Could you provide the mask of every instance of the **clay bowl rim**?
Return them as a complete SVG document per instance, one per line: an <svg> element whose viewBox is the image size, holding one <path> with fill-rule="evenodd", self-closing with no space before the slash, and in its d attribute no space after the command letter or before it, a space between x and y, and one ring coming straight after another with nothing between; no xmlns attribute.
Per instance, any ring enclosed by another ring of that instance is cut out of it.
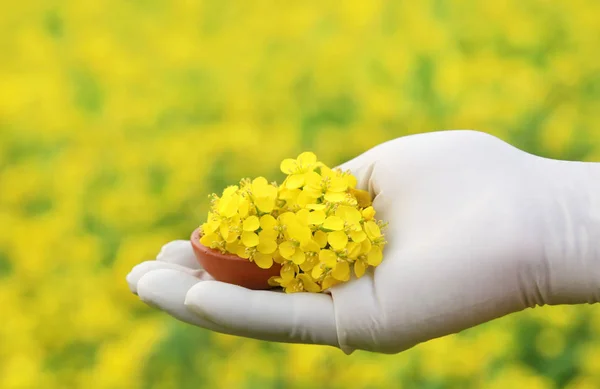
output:
<svg viewBox="0 0 600 389"><path fill-rule="evenodd" d="M193 246L204 253L211 256L218 257L222 259L233 261L237 261L247 263L253 263L247 259L238 256L230 253L226 254L203 245L199 241L201 237L200 228L196 228L192 233L190 239Z"/></svg>

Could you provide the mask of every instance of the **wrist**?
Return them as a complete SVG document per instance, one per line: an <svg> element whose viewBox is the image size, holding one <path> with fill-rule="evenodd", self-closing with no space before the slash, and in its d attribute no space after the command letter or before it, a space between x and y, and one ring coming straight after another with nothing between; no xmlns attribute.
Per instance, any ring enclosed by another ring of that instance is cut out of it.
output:
<svg viewBox="0 0 600 389"><path fill-rule="evenodd" d="M548 293L545 303L553 305L564 304L594 303L600 301L600 164L596 163L557 161L547 161L549 165L545 173L550 200L544 205L549 208L543 211L543 248L542 263L547 273Z"/></svg>

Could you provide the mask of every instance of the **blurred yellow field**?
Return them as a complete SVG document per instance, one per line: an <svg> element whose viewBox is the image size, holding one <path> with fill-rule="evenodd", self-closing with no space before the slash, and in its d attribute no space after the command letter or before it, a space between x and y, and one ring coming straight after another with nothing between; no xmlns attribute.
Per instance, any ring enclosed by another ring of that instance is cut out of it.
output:
<svg viewBox="0 0 600 389"><path fill-rule="evenodd" d="M510 316L457 335L435 340L393 357L356 351L351 357L333 348L272 344L216 334L184 325L142 304L128 289L124 277L135 263L155 257L162 244L174 239L186 239L206 215L209 194L240 178L263 175L279 181L279 161L310 149L332 167L381 142L405 135L444 129L471 128L491 133L527 151L556 159L600 160L600 2L589 0L558 2L539 0L494 2L452 1L277 2L273 1L50 1L7 1L0 13L0 344L0 388L176 389L197 388L475 388L588 389L600 387L600 307L538 308Z"/></svg>

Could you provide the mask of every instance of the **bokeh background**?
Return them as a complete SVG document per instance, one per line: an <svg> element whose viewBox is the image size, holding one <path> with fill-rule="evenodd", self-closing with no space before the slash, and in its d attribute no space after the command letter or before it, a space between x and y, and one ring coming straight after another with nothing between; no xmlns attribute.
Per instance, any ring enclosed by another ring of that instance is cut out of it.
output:
<svg viewBox="0 0 600 389"><path fill-rule="evenodd" d="M128 291L124 277L134 264L154 257L164 242L189 236L207 211L207 194L245 176L265 175L279 181L278 162L308 149L333 166L381 142L404 135L444 129L471 128L491 133L529 152L559 159L600 160L600 2L595 0L419 1L362 1L80 0L22 0L5 2L0 13L0 388L178 389L197 388L479 388L584 389L600 387L600 308L591 306L539 308L516 314L461 333L421 345L400 355L386 356L357 352L350 357L332 348L272 344L209 333L180 323L143 305Z"/></svg>

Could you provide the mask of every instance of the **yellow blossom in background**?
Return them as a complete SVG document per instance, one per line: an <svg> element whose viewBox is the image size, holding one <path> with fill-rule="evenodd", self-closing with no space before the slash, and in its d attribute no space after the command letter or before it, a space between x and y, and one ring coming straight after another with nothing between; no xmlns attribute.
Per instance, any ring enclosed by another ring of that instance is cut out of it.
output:
<svg viewBox="0 0 600 389"><path fill-rule="evenodd" d="M311 284L297 274L325 275L322 287L330 286L380 259L377 251L367 257L379 235L374 226L348 232L348 241L342 251L341 222L356 227L356 215L343 215L314 202L317 194L364 208L365 204L339 194L352 181L319 179L307 172L315 162L305 157L286 162L285 169L295 177L275 196L268 181L246 182L239 188L255 188L262 211L267 213L277 196L293 205L301 227L318 228L302 247L319 255L302 257L289 247L287 253L295 262L270 252L283 224L279 218L250 217L249 203L232 195L219 205L226 216L235 208L241 219L209 214L210 202L204 194L220 191L240 177L274 177L283 159L309 149L335 167L375 145L397 137L434 130L470 128L491 133L527 151L552 158L600 161L600 2L592 0L552 1L367 1L245 2L208 0L190 1L21 1L4 3L0 15L0 324L0 388L186 389L191 388L507 388L600 388L597 362L600 345L600 312L596 306L535 308L390 356L358 352L348 356L333 348L273 344L215 334L188 326L144 306L129 291L123 278L136 263L154 258L164 242L187 238L199 220L207 220L206 228L227 236L224 249L234 251L241 237L258 252L289 268L282 278L291 289ZM347 269L337 260L344 251L355 263ZM376 207L361 211L363 221L374 221Z"/></svg>

